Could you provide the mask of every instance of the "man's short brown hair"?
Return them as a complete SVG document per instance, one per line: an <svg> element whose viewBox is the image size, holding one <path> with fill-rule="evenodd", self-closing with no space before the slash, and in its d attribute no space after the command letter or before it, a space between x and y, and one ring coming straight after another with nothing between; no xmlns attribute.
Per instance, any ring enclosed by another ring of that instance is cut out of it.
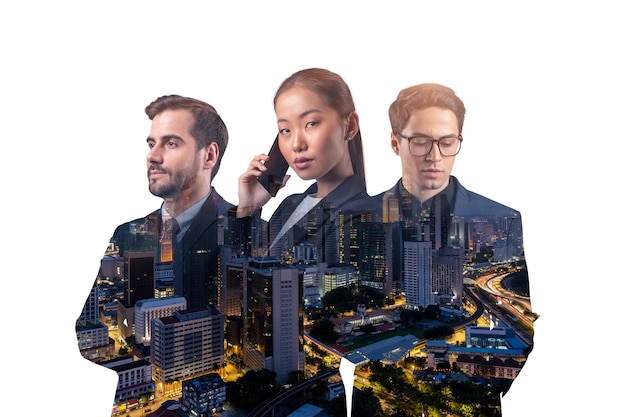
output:
<svg viewBox="0 0 626 417"><path fill-rule="evenodd" d="M461 133L464 121L465 111L465 107L461 99L457 96L453 90L443 85L432 83L426 83L409 87L400 91L395 101L390 105L389 112L389 118L393 132L400 133L406 126L411 116L414 111L434 107L451 110L456 116L458 123L459 133Z"/></svg>
<svg viewBox="0 0 626 417"><path fill-rule="evenodd" d="M228 143L228 132L225 124L213 106L205 102L192 98L175 95L166 95L158 98L146 107L145 111L151 121L157 115L167 110L178 110L182 109L190 111L194 118L194 123L189 132L197 142L197 150L201 149L213 142L217 144L219 149L218 158L211 174L213 179L219 169L220 163Z"/></svg>

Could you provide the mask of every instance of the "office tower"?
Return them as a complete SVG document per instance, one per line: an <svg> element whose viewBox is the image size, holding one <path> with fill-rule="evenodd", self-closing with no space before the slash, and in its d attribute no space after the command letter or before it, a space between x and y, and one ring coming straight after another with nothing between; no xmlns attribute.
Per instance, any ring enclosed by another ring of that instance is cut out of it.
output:
<svg viewBox="0 0 626 417"><path fill-rule="evenodd" d="M410 309L424 308L428 306L437 303L433 294L432 263L432 245L430 241L404 241L404 270L403 275L404 289L406 296L406 306Z"/></svg>
<svg viewBox="0 0 626 417"><path fill-rule="evenodd" d="M170 316L154 319L152 323L151 354L153 366L153 378L157 384L158 389L165 394L177 392L182 388L179 382L209 372L222 366L224 359L224 315L215 307L211 306L202 308L176 311Z"/></svg>
<svg viewBox="0 0 626 417"><path fill-rule="evenodd" d="M244 279L244 259L239 258L232 260L226 266L225 280L226 285L224 301L222 308L225 316L225 328L226 347L229 354L234 354L239 357L243 354L243 321Z"/></svg>
<svg viewBox="0 0 626 417"><path fill-rule="evenodd" d="M242 253L239 247L230 245L221 246L218 258L218 291L216 305L227 317L228 315L228 304L232 301L228 301L234 296L239 298L239 305L241 305L241 297L239 293L230 294L228 288L228 274L229 266L233 263L242 263L238 261L242 257Z"/></svg>
<svg viewBox="0 0 626 417"><path fill-rule="evenodd" d="M189 309L203 308L209 305L218 305L220 288L220 253L223 246L225 229L223 216L216 219L215 233L210 233L211 229L200 233L194 234L194 229L188 230L180 243L174 245L174 295L185 297Z"/></svg>
<svg viewBox="0 0 626 417"><path fill-rule="evenodd" d="M244 303L245 319L244 348L244 363L253 370L268 369L276 372L278 383L285 383L292 372L303 372L305 363L303 339L304 334L303 321L304 314L303 289L303 274L294 266L281 266L279 259L251 259L246 262L245 271L246 286Z"/></svg>
<svg viewBox="0 0 626 417"><path fill-rule="evenodd" d="M111 358L114 354L114 341L109 338L108 327L100 321L99 316L100 311L99 306L99 289L98 285L94 285L91 290L80 316L76 323L76 330L78 345L82 355L89 360L95 360L105 358Z"/></svg>
<svg viewBox="0 0 626 417"><path fill-rule="evenodd" d="M403 269L402 231L399 223L383 223L383 229L385 241L384 257L385 255L384 264L385 271L384 272L385 279L390 282L393 293L399 293L403 291L402 273Z"/></svg>
<svg viewBox="0 0 626 417"><path fill-rule="evenodd" d="M392 280L388 279L386 265L387 256L386 253L387 248L386 241L386 224L378 222L360 222L358 226L360 239L357 245L358 249L358 263L354 265L358 267L360 274L360 283L382 291L386 295L390 295L393 289Z"/></svg>
<svg viewBox="0 0 626 417"><path fill-rule="evenodd" d="M132 308L138 300L152 298L154 294L154 250L126 250L123 255L124 263L124 278L125 290L123 303Z"/></svg>
<svg viewBox="0 0 626 417"><path fill-rule="evenodd" d="M154 297L154 261L155 249L143 250L128 249L123 251L124 267L124 294L122 299L118 300L117 314L119 331L122 337L126 338L134 334L134 306L137 301Z"/></svg>
<svg viewBox="0 0 626 417"><path fill-rule="evenodd" d="M174 269L173 261L174 251L174 241L173 233L175 220L169 218L164 221L162 225L162 230L160 236L160 243L155 256L154 267L154 286L155 290L154 297L156 298L173 295ZM168 294L167 287L171 287L172 294ZM175 228L178 228L177 223Z"/></svg>
<svg viewBox="0 0 626 417"><path fill-rule="evenodd" d="M135 334L135 342L138 344L150 345L151 335L151 321L157 318L171 316L175 311L184 310L188 307L184 297L168 297L166 298L155 298L144 300L139 300L135 305L134 312Z"/></svg>
<svg viewBox="0 0 626 417"><path fill-rule="evenodd" d="M321 295L323 296L328 292L341 287L348 287L352 284L358 284L359 276L357 269L351 265L344 265L342 266L327 267L324 271L323 276L323 290Z"/></svg>
<svg viewBox="0 0 626 417"><path fill-rule="evenodd" d="M450 303L462 307L463 277L463 266L464 252L462 248L456 247L441 247L433 258L433 291L437 294L438 304L445 304Z"/></svg>
<svg viewBox="0 0 626 417"><path fill-rule="evenodd" d="M189 380L183 381L182 386L182 393L181 404L189 411L191 415L198 417L211 417L224 410L224 403L226 400L226 385L219 375L215 373L211 373Z"/></svg>
<svg viewBox="0 0 626 417"><path fill-rule="evenodd" d="M390 194L384 194L382 201L382 223L391 223L398 222L400 218L400 211L399 202L397 198L392 198Z"/></svg>

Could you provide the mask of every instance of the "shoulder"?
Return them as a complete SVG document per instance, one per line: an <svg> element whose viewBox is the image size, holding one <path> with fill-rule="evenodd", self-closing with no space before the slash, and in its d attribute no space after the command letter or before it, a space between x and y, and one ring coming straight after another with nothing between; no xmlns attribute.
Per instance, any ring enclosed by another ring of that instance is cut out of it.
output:
<svg viewBox="0 0 626 417"><path fill-rule="evenodd" d="M129 221L117 226L113 234L112 240L119 241L126 236L126 235L132 229L151 230L157 228L158 231L158 222L160 218L160 209L158 209L143 217L139 218Z"/></svg>
<svg viewBox="0 0 626 417"><path fill-rule="evenodd" d="M209 197L205 205L209 204L217 208L218 214L227 214L231 210L235 208L236 206L226 200L219 194L215 188L213 188Z"/></svg>
<svg viewBox="0 0 626 417"><path fill-rule="evenodd" d="M456 191L454 207L453 211L455 215L466 216L477 216L482 215L489 216L520 215L519 211L496 201L469 190L464 187L455 177L451 177L451 181L455 182Z"/></svg>

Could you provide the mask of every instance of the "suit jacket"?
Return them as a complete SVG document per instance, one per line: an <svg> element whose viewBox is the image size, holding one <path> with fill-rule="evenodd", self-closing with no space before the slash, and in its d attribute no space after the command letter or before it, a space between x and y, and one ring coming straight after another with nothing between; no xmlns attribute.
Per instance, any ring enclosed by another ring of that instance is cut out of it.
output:
<svg viewBox="0 0 626 417"><path fill-rule="evenodd" d="M372 197L382 206L384 201L390 199L396 199L399 205L399 215L398 222L414 226L425 221L429 221L431 236L434 235L433 230L439 228L442 232L438 234L442 246L459 244L459 242L451 242L446 239L452 234L451 222L453 218L480 218L506 220L507 240L520 251L523 249L522 236L521 213L516 210L466 189L455 177L451 176L449 187L431 199L422 204L403 187L401 179L389 190ZM509 389L510 385L503 384L496 387L503 395ZM532 333L527 340L529 344L525 354L529 354L533 347ZM402 238L395 243L402 245ZM433 223L437 223L433 228Z"/></svg>
<svg viewBox="0 0 626 417"><path fill-rule="evenodd" d="M432 199L441 198L445 198L453 214L460 217L488 217L517 216L521 220L521 215L518 211L467 189L460 183L456 177L450 175L450 190L445 190ZM393 187L386 191L372 197L377 203L381 208L383 199L391 197L402 201L402 197L409 193L404 189L401 178ZM418 200L414 199L413 204L419 204Z"/></svg>
<svg viewBox="0 0 626 417"><path fill-rule="evenodd" d="M224 244L223 235L224 222L230 209L234 206L222 198L214 188L211 193L192 222L189 228L184 234L180 243L174 242L173 249L174 291L176 296L185 296L188 308L195 308L202 307L215 303L218 292L218 263L219 247ZM120 254L132 246L137 247L154 248L158 255L158 237L161 230L162 219L160 208L145 217L125 223L117 227L111 241L120 248ZM137 225L141 225L142 231L153 237L142 245L136 242L136 232Z"/></svg>
<svg viewBox="0 0 626 417"><path fill-rule="evenodd" d="M277 246L271 250L271 254L276 256L290 249L296 243L310 243L317 247L318 262L326 262L330 265L337 263L338 250L337 245L337 230L338 226L337 217L340 213L358 219L362 213L374 213L377 207L366 191L365 184L361 176L353 175L340 184L316 205L305 217L294 225ZM268 241L271 245L284 224L302 201L308 196L317 193L317 182L308 188L304 193L291 195L285 198L269 219L268 235ZM315 236L310 234L311 230L316 230Z"/></svg>

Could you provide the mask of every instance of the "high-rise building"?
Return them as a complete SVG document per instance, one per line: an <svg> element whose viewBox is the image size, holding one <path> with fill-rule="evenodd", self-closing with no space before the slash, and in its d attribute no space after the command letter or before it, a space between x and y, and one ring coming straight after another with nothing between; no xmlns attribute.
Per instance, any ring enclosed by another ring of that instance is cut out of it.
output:
<svg viewBox="0 0 626 417"><path fill-rule="evenodd" d="M437 302L433 293L432 260L432 245L430 241L404 241L404 270L403 275L404 289L406 296L406 307L411 309L424 308Z"/></svg>
<svg viewBox="0 0 626 417"><path fill-rule="evenodd" d="M215 234L210 234L207 230L199 236L195 236L192 231L187 231L180 244L174 244L174 295L185 297L189 309L202 308L209 305L218 306L220 294L220 262L221 250L223 246L225 230L223 216L217 216Z"/></svg>
<svg viewBox="0 0 626 417"><path fill-rule="evenodd" d="M226 265L225 284L226 287L224 301L222 309L225 315L225 334L228 353L233 353L238 356L241 356L243 351L243 310L244 290L244 259L239 258L231 261Z"/></svg>
<svg viewBox="0 0 626 417"><path fill-rule="evenodd" d="M462 248L445 246L439 249L433 259L433 291L437 294L438 304L445 304L450 303L460 307L462 304L463 278L463 266L464 252Z"/></svg>
<svg viewBox="0 0 626 417"><path fill-rule="evenodd" d="M126 250L123 255L124 261L124 276L125 292L123 302L130 307L134 306L138 300L152 298L154 295L154 262L155 250Z"/></svg>
<svg viewBox="0 0 626 417"><path fill-rule="evenodd" d="M196 309L175 311L171 316L154 319L152 323L151 354L153 366L153 378L158 385L158 389L165 394L181 391L181 381L209 372L222 366L224 359L224 315L214 306Z"/></svg>
<svg viewBox="0 0 626 417"><path fill-rule="evenodd" d="M175 311L184 310L188 307L184 297L167 297L165 298L155 298L144 300L139 300L135 305L134 313L135 333L135 342L138 344L150 345L151 337L151 324L153 320L157 318L171 316Z"/></svg>
<svg viewBox="0 0 626 417"><path fill-rule="evenodd" d="M384 294L389 295L393 289L393 283L391 279L388 279L386 264L387 259L386 230L388 225L378 222L360 222L358 227L359 231L358 256L358 262L355 266L359 268L361 284L383 291Z"/></svg>
<svg viewBox="0 0 626 417"><path fill-rule="evenodd" d="M403 289L403 274L402 276L403 266L402 239L402 230L399 223L383 223L383 230L385 234L384 265L384 275L386 280L390 282L393 293L400 293Z"/></svg>
<svg viewBox="0 0 626 417"><path fill-rule="evenodd" d="M244 346L244 363L253 370L268 369L276 372L278 383L285 383L292 372L303 372L305 363L304 346L304 330L303 273L297 267L281 265L280 260L275 258L253 259L246 260L245 272L246 286L244 303L245 321Z"/></svg>
<svg viewBox="0 0 626 417"><path fill-rule="evenodd" d="M323 272L323 279L322 296L328 292L341 287L348 287L352 284L358 284L359 278L357 269L351 265L344 265L342 266L327 267Z"/></svg>

